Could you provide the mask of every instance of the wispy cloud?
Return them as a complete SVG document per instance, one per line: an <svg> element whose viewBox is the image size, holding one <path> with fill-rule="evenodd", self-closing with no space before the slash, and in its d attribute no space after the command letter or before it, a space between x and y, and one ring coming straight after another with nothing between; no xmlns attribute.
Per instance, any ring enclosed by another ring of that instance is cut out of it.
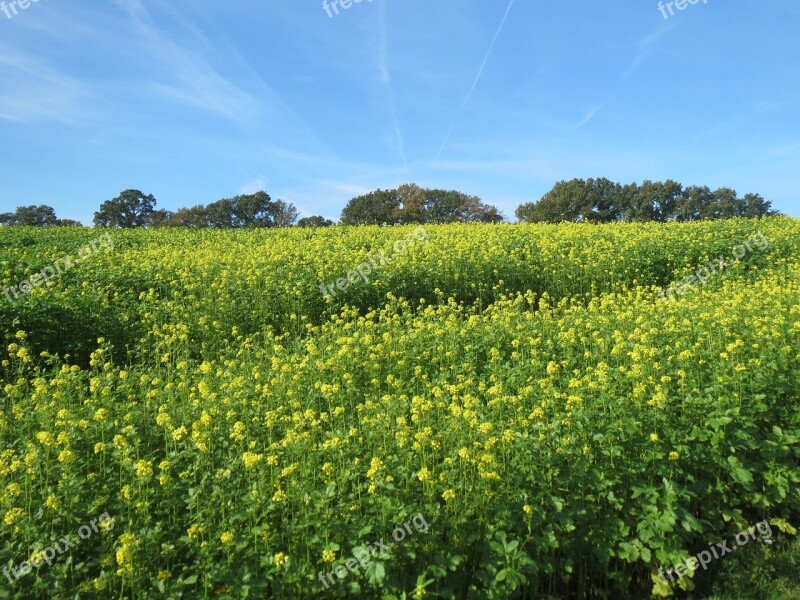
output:
<svg viewBox="0 0 800 600"><path fill-rule="evenodd" d="M260 174L257 178L245 184L240 188L239 193L247 195L248 194L253 194L260 191L266 190L268 181L266 177Z"/></svg>
<svg viewBox="0 0 800 600"><path fill-rule="evenodd" d="M407 165L407 160L405 152L405 145L398 117L392 84L391 71L390 73L388 58L388 46L386 22L386 0L381 0L380 5L380 12L378 66L380 73L380 81L384 84L387 97L387 104L393 130L394 142L395 148L403 161L404 165Z"/></svg>
<svg viewBox="0 0 800 600"><path fill-rule="evenodd" d="M578 126L581 127L585 125L591 121L598 112L602 106L598 105L590 110L580 122Z"/></svg>
<svg viewBox="0 0 800 600"><path fill-rule="evenodd" d="M504 26L515 0L510 0L508 7L487 51L469 90L457 112L454 118L450 128L436 155L436 159L439 159L455 127L464 108L469 101L480 79L497 40Z"/></svg>
<svg viewBox="0 0 800 600"><path fill-rule="evenodd" d="M29 122L39 120L52 120L70 124L78 123L86 113L89 104L96 105L100 99L91 86L66 75L47 64L29 55L16 52L9 47L0 46L0 75L6 84L5 91L0 92L0 119L16 122ZM8 86L12 81L14 86Z"/></svg>
<svg viewBox="0 0 800 600"><path fill-rule="evenodd" d="M679 26L680 22L676 20L665 26L660 27L643 38L638 41L637 45L639 50L637 54L630 65L623 74L621 78L626 79L643 65L654 52L657 45L660 40L674 29Z"/></svg>
<svg viewBox="0 0 800 600"><path fill-rule="evenodd" d="M197 108L217 113L225 118L244 124L252 122L258 110L258 101L250 94L226 78L205 60L198 55L180 46L174 41L160 32L153 22L148 11L140 0L114 0L128 15L133 28L142 40L141 48L153 55L159 65L167 75L164 82L151 81L149 89L167 98Z"/></svg>
<svg viewBox="0 0 800 600"><path fill-rule="evenodd" d="M327 187L338 192L349 194L355 197L369 193L372 189L366 186L357 184L336 182L321 182Z"/></svg>

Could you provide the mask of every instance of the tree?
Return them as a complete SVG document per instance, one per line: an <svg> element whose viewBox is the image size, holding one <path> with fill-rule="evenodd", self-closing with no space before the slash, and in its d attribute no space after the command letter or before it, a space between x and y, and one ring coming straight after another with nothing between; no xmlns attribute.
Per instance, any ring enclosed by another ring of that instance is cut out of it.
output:
<svg viewBox="0 0 800 600"><path fill-rule="evenodd" d="M637 191L635 184L623 186L604 178L593 179L577 179L566 181L560 181L536 203L522 204L515 213L519 220L530 222L542 222L555 223L566 221L605 223L623 220L630 211Z"/></svg>
<svg viewBox="0 0 800 600"><path fill-rule="evenodd" d="M310 217L305 217L301 219L297 222L297 227L326 227L333 226L334 222L321 216L315 215Z"/></svg>
<svg viewBox="0 0 800 600"><path fill-rule="evenodd" d="M587 184L583 179L574 179L570 181L560 181L537 202L520 205L515 212L518 219L527 222L535 222L556 223L564 221L584 221L588 212L590 211Z"/></svg>
<svg viewBox="0 0 800 600"><path fill-rule="evenodd" d="M231 210L233 214L235 227L263 227L274 226L275 213L274 212L274 206L269 195L263 191L259 191L254 194L248 195L239 195L230 200Z"/></svg>
<svg viewBox="0 0 800 600"><path fill-rule="evenodd" d="M346 224L448 223L461 222L498 222L504 220L496 207L484 204L478 197L465 194L454 190L427 189L409 182L391 190L377 190L351 200L342 212L341 223Z"/></svg>
<svg viewBox="0 0 800 600"><path fill-rule="evenodd" d="M630 184L636 188L631 203L625 215L625 221L654 221L665 222L674 218L674 214L677 203L683 192L683 186L671 179L664 182L653 182L645 179L641 186Z"/></svg>
<svg viewBox="0 0 800 600"><path fill-rule="evenodd" d="M699 220L705 218L714 218L713 214L714 195L708 186L688 186L677 200L674 216L676 220L682 222Z"/></svg>
<svg viewBox="0 0 800 600"><path fill-rule="evenodd" d="M174 215L174 212L164 209L153 210L148 216L147 221L147 227L162 227L167 225Z"/></svg>
<svg viewBox="0 0 800 600"><path fill-rule="evenodd" d="M426 198L423 212L420 219L414 222L429 223L482 222L498 222L504 220L496 207L484 204L478 196L471 196L455 190L435 190L425 190Z"/></svg>
<svg viewBox="0 0 800 600"><path fill-rule="evenodd" d="M772 202L766 200L758 194L748 193L743 198L744 207L742 216L750 218L759 217L779 215L779 211L773 210L771 208Z"/></svg>
<svg viewBox="0 0 800 600"><path fill-rule="evenodd" d="M56 225L63 227L83 227L82 223L76 220L68 219L58 219Z"/></svg>
<svg viewBox="0 0 800 600"><path fill-rule="evenodd" d="M145 195L140 190L130 189L124 191L117 197L111 200L105 201L94 215L94 225L100 227L115 227L126 228L143 227L148 225L150 216L153 212L157 200L151 195Z"/></svg>
<svg viewBox="0 0 800 600"><path fill-rule="evenodd" d="M234 208L233 201L229 199L223 199L212 203L206 207L206 217L209 227L228 228L238 227L237 219L234 213Z"/></svg>
<svg viewBox="0 0 800 600"><path fill-rule="evenodd" d="M52 207L46 205L34 206L17 207L16 218L19 225L38 226L52 226L57 224L58 220L55 212Z"/></svg>
<svg viewBox="0 0 800 600"><path fill-rule="evenodd" d="M41 227L58 225L58 219L53 208L46 205L32 205L18 207L14 213L6 213L0 214L0 224Z"/></svg>
<svg viewBox="0 0 800 600"><path fill-rule="evenodd" d="M272 212L273 216L272 225L278 227L288 227L293 225L297 220L299 213L293 204L284 202L283 200L276 200L272 206Z"/></svg>
<svg viewBox="0 0 800 600"><path fill-rule="evenodd" d="M430 208L430 196L431 190L427 190L420 187L417 184L412 183L408 184L403 184L395 190L391 190L396 197L397 203L397 207L394 212L394 217L397 222L402 223L424 223Z"/></svg>
<svg viewBox="0 0 800 600"><path fill-rule="evenodd" d="M165 226L174 227L201 228L210 226L208 218L207 209L204 205L197 205L190 208L182 208L175 212L164 224Z"/></svg>
<svg viewBox="0 0 800 600"><path fill-rule="evenodd" d="M294 206L281 200L273 201L267 193L262 190L253 194L236 196L232 198L219 200L210 204L206 207L198 206L191 209L180 209L173 218L173 222L177 225L200 227L237 228L264 227L281 227L293 225L298 216L298 212Z"/></svg>
<svg viewBox="0 0 800 600"><path fill-rule="evenodd" d="M341 213L340 223L348 225L365 224L395 224L400 222L399 210L402 206L395 190L379 190L351 199Z"/></svg>
<svg viewBox="0 0 800 600"><path fill-rule="evenodd" d="M518 207L515 214L520 221L554 223L563 221L590 222L637 221L688 221L737 217L753 217L780 214L770 209L771 204L756 194L750 194L738 199L735 189L721 188L713 192L706 186L691 186L686 188L672 180L661 182L644 181L641 186L634 183L623 185L604 179L560 181L537 202L523 204Z"/></svg>

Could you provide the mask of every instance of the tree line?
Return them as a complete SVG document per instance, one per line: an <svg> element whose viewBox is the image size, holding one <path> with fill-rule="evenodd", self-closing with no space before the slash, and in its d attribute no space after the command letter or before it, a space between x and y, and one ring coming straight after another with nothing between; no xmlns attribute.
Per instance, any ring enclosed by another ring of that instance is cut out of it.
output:
<svg viewBox="0 0 800 600"><path fill-rule="evenodd" d="M674 181L621 184L602 179L560 181L538 201L520 205L514 213L519 221L534 223L581 222L595 223L655 221L659 222L704 220L737 217L752 218L780 214L771 208L772 204L758 194L748 193L740 198L735 190L725 187L713 191L707 186L684 186ZM138 190L130 189L102 203L93 220L94 226L128 228L145 227L232 228L270 227L325 227L334 225L333 221L317 215L300 219L294 204L272 198L263 191L171 211L156 208L157 199ZM386 190L379 189L351 199L342 211L339 223L345 225L373 224L378 225L454 223L498 223L506 220L496 207L482 202L480 198L454 190L430 189L412 183ZM58 218L52 206L21 206L13 213L0 213L0 225L55 226L82 226L78 221Z"/></svg>
<svg viewBox="0 0 800 600"><path fill-rule="evenodd" d="M713 191L707 186L684 186L672 180L661 182L644 181L641 185L634 183L624 185L602 178L583 180L560 181L537 202L521 204L514 213L520 221L554 223L566 221L601 223L626 221L631 222L657 221L657 222L706 220L739 217L750 218L775 215L779 213L771 209L772 203L757 194L749 193L740 198L735 190L725 187Z"/></svg>

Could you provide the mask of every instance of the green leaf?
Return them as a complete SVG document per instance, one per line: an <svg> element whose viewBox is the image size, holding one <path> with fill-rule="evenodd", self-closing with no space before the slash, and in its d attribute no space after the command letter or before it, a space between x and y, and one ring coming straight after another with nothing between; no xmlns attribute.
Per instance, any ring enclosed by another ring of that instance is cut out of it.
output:
<svg viewBox="0 0 800 600"><path fill-rule="evenodd" d="M753 479L751 472L744 468L739 459L734 456L729 456L728 461L731 467L731 473L735 481L740 484L745 485L752 483Z"/></svg>
<svg viewBox="0 0 800 600"><path fill-rule="evenodd" d="M366 569L366 576L369 583L378 588L384 581L386 573L382 562L371 562Z"/></svg>

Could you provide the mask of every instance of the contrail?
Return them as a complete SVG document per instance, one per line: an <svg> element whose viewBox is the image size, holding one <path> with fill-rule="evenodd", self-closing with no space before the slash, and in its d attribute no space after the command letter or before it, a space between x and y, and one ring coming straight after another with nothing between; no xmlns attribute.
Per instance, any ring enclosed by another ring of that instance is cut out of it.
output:
<svg viewBox="0 0 800 600"><path fill-rule="evenodd" d="M497 30L486 54L480 67L469 91L457 112L449 131L438 152L436 158L438 160L449 139L462 111L470 99L481 77L486 64L493 50L494 45L502 30L515 0L511 0L503 18Z"/></svg>
<svg viewBox="0 0 800 600"><path fill-rule="evenodd" d="M385 90L387 94L388 108L394 131L395 140L397 145L397 150L401 157L405 166L408 165L404 147L403 137L398 117L392 84L391 74L388 66L387 47L386 16L385 1L380 3L381 24L380 29L379 66L381 73L381 80L385 85Z"/></svg>

